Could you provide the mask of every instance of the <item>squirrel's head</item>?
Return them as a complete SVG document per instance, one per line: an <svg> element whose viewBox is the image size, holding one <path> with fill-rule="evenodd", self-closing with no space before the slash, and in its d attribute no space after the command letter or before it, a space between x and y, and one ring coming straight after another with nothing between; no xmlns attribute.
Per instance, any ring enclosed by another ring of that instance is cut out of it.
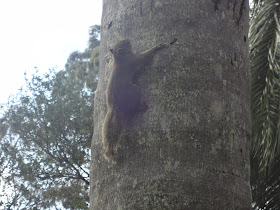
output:
<svg viewBox="0 0 280 210"><path fill-rule="evenodd" d="M113 57L120 58L121 58L128 54L132 54L132 48L131 43L129 39L127 39L125 40L120 41L112 48L114 49L110 49L110 52L115 56Z"/></svg>

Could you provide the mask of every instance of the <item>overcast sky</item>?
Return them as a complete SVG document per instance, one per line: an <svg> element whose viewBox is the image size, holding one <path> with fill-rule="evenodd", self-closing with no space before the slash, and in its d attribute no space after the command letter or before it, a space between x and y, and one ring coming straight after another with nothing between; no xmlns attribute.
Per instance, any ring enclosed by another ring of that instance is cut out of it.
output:
<svg viewBox="0 0 280 210"><path fill-rule="evenodd" d="M102 0L44 0L4 0L0 2L0 70L1 74L0 79L0 103L5 103L9 95L17 93L19 88L24 84L24 71L29 74L34 73L34 67L38 67L39 72L44 73L50 68L57 66L58 70L63 69L68 57L70 53L77 50L82 51L87 47L88 35L88 30L91 25L100 24L101 20L102 6Z"/></svg>

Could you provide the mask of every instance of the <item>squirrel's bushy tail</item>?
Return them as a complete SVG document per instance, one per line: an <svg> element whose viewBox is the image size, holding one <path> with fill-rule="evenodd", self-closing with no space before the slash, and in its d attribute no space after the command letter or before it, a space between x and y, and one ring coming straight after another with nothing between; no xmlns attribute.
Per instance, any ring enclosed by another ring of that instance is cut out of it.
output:
<svg viewBox="0 0 280 210"><path fill-rule="evenodd" d="M114 108L113 109L109 109L105 117L105 118L102 129L102 140L103 146L105 153L105 157L110 163L114 163L115 162L114 151L119 145L120 139L120 137L123 131L123 117L122 117L120 112Z"/></svg>

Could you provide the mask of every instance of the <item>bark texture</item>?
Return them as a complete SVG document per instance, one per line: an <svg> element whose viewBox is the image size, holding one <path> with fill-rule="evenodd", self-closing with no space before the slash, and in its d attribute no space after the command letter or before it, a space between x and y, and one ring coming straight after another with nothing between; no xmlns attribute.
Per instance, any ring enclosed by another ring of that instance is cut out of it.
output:
<svg viewBox="0 0 280 210"><path fill-rule="evenodd" d="M103 12L101 30L101 45L99 83L96 93L94 113L94 134L92 142L91 181L91 209L109 210L118 209L228 209L250 208L251 196L249 181L249 152L251 131L250 112L250 78L248 48L248 0L187 0L103 0ZM101 128L106 112L105 91L109 75L110 54L109 49L118 41L127 38L131 40L134 52L144 51L159 43L174 43L158 53L150 66L146 68L138 80L143 99L149 106L147 113L138 114L125 124L125 128L116 157L117 164L110 166L104 157L101 141Z"/></svg>

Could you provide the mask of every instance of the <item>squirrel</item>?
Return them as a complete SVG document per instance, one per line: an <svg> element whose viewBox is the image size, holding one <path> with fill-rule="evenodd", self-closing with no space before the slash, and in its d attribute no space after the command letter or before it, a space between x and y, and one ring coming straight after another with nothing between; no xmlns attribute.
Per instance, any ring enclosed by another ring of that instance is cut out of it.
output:
<svg viewBox="0 0 280 210"><path fill-rule="evenodd" d="M114 153L119 145L121 135L122 135L124 127L124 122L138 112L144 111L148 108L146 104L140 102L140 88L134 83L136 75L146 66L151 62L156 52L166 47L164 44L159 44L144 52L137 54L133 54L130 40L126 39L118 42L110 51L113 55L113 60L112 65L110 68L110 76L106 91L107 112L102 127L102 140L105 157L110 164L115 162L115 158Z"/></svg>

